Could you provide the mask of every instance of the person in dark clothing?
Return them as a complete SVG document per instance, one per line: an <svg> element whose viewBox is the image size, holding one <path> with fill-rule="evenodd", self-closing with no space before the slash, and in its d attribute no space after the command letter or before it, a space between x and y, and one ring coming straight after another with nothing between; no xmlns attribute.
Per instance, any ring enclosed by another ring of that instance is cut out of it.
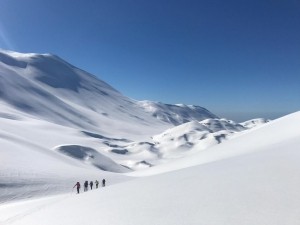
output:
<svg viewBox="0 0 300 225"><path fill-rule="evenodd" d="M90 181L90 185L91 191L93 186L93 181Z"/></svg>
<svg viewBox="0 0 300 225"><path fill-rule="evenodd" d="M102 181L102 186L105 187L106 180L104 178Z"/></svg>
<svg viewBox="0 0 300 225"><path fill-rule="evenodd" d="M96 190L98 188L99 182L98 180L95 181L96 186Z"/></svg>
<svg viewBox="0 0 300 225"><path fill-rule="evenodd" d="M77 194L79 194L80 187L80 183L78 182L74 185L73 189L75 186L77 189Z"/></svg>
<svg viewBox="0 0 300 225"><path fill-rule="evenodd" d="M84 184L84 190L85 192L88 191L88 181L85 181Z"/></svg>

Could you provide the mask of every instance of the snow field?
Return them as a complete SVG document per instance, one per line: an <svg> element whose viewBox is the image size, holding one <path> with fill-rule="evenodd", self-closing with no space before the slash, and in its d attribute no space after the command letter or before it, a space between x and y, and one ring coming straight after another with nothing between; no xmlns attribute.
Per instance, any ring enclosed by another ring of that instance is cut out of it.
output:
<svg viewBox="0 0 300 225"><path fill-rule="evenodd" d="M27 225L44 224L113 224L117 225L130 224L149 224L179 225L186 224L221 225L225 224L238 225L263 225L267 224L282 225L298 224L300 220L300 194L299 190L300 182L300 153L299 148L300 142L299 133L300 113L298 112L272 122L260 128L245 133L218 146L222 147L223 157L213 154L209 158L201 153L184 159L187 168L175 170L173 163L155 167L157 175L137 179L121 183L79 195L67 195L27 202L6 204L0 206L0 218L1 224ZM194 159L203 157L205 160L196 165ZM251 146L244 151L238 152L246 146ZM217 151L213 148L206 153Z"/></svg>
<svg viewBox="0 0 300 225"><path fill-rule="evenodd" d="M168 225L197 224L220 225L226 224L239 225L250 225L254 224L261 225L270 224L279 225L298 224L300 220L299 208L300 198L299 189L300 181L299 162L300 154L296 147L300 144L299 138L265 150L217 161L202 165L123 183L83 194L67 196L63 200L61 195L56 200L52 199L44 202L33 202L4 205L0 207L0 217L2 224L16 224L31 225L40 224L42 220L44 224L114 224L118 225L129 224L164 224Z"/></svg>

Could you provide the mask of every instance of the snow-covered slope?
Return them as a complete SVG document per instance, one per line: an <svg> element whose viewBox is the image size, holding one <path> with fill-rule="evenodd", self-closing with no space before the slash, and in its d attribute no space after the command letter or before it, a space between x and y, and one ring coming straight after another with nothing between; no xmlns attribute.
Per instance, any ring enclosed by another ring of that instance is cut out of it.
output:
<svg viewBox="0 0 300 225"><path fill-rule="evenodd" d="M141 141L150 140L150 136L161 132L175 125L156 118L137 102L123 95L109 85L90 74L71 65L55 55L30 53L26 54L8 51L0 50L0 157L1 161L0 168L0 202L23 198L65 192L66 186L80 178L96 179L97 175L109 176L116 180L129 179L120 175L111 175L110 172L127 172L132 170L149 166L146 160L157 159L151 152L141 146L138 150L135 146L132 154L124 154L116 148L110 149L114 146L122 146ZM30 191L24 191L25 185Z"/></svg>
<svg viewBox="0 0 300 225"><path fill-rule="evenodd" d="M272 120L262 118L259 118L250 120L240 123L240 125L244 126L246 128L250 129L254 127L262 125L271 121Z"/></svg>
<svg viewBox="0 0 300 225"><path fill-rule="evenodd" d="M109 85L90 74L71 65L55 55L45 54L25 54L8 51L0 50L0 100L15 108L38 118L64 125L98 132L109 135L124 136L122 137L147 134L156 134L171 126L197 119L216 118L213 114L203 108L195 106L184 106L170 105L147 102L139 102L126 97ZM155 116L150 109L150 105L155 105L157 112Z"/></svg>
<svg viewBox="0 0 300 225"><path fill-rule="evenodd" d="M9 201L16 199L66 192L66 187L78 179L95 179L98 175L111 177L114 182L129 179L124 173L154 166L201 151L230 138L235 134L246 129L242 126L231 121L219 118L200 106L173 105L143 101L139 102L123 95L109 85L90 74L71 65L55 55L47 54L26 54L0 50L0 172L0 201ZM24 193L24 186L30 186L29 191Z"/></svg>
<svg viewBox="0 0 300 225"><path fill-rule="evenodd" d="M169 158L180 158L187 155L206 149L214 145L219 144L237 132L243 131L246 129L240 125L228 120L220 119L207 119L199 122L193 121L194 122L189 122L167 130L161 134L154 136L153 139L155 143L155 147L160 150L162 157Z"/></svg>
<svg viewBox="0 0 300 225"><path fill-rule="evenodd" d="M128 224L135 225L140 224L151 225L155 224L174 225L190 224L233 225L263 225L267 224L278 225L285 225L298 224L300 220L300 194L299 190L300 182L300 152L298 147L300 143L300 112L299 112L271 122L259 128L245 132L241 135L214 147L209 151L202 152L170 164L153 168L160 173L168 171L172 172L134 180L84 194L76 195L65 195L52 198L5 205L0 206L0 218L1 224L23 225L48 224L63 224L67 225L86 224L110 224L119 225ZM174 171L175 165L179 165L176 169L186 167L186 169Z"/></svg>
<svg viewBox="0 0 300 225"><path fill-rule="evenodd" d="M97 79L93 76L69 64L56 56L47 54L24 54L4 51L0 51L0 101L5 103L21 112L26 113L37 118L49 121L63 125L87 130L100 132L104 134L115 135L130 136L142 134L137 127L143 128L143 134L154 133L170 126L170 125L154 118L137 105L136 101L129 99L104 82Z"/></svg>
<svg viewBox="0 0 300 225"><path fill-rule="evenodd" d="M0 203L3 202L48 195L58 193L64 193L70 189L70 185L79 179L91 179L93 180L108 177L111 182L118 182L127 178L125 176L111 173L109 172L128 172L128 169L110 159L109 157L97 152L99 145L96 141L91 140L74 128L70 128L39 120L25 117L21 115L17 117L13 117L6 115L6 118L0 118L1 129L0 130L0 141L1 145L0 152ZM92 162L88 157L76 158L67 156L60 151L70 151L79 156L81 152L89 156L94 157ZM69 147L61 146L61 143L65 143ZM80 146L79 149L74 146Z"/></svg>
<svg viewBox="0 0 300 225"><path fill-rule="evenodd" d="M137 103L144 108L147 112L151 113L154 117L158 119L175 125L179 125L190 121L199 121L210 118L218 118L217 116L213 114L203 107L191 105L178 104L174 105L161 103L159 102L145 101L141 101Z"/></svg>
<svg viewBox="0 0 300 225"><path fill-rule="evenodd" d="M267 147L270 149L278 145L282 145L300 137L300 112L297 112L270 122L256 128L239 133L231 137L228 141L224 142L220 145L214 145L206 151L198 152L188 157L175 160L165 165L160 165L144 171L135 172L135 174L150 175L160 173L163 171L177 170L195 165L203 164L219 160L238 156L239 155L245 155L257 151L261 151Z"/></svg>
<svg viewBox="0 0 300 225"><path fill-rule="evenodd" d="M199 122L194 121L185 123L172 128L170 128L160 134L155 135L150 138L153 140L124 143L126 142L118 143L114 142L107 145L106 151L118 156L119 163L135 170L150 167L176 159L184 157L209 148L214 145L222 143L222 142L231 138L238 133L246 130L246 128L232 121L223 119L206 119Z"/></svg>

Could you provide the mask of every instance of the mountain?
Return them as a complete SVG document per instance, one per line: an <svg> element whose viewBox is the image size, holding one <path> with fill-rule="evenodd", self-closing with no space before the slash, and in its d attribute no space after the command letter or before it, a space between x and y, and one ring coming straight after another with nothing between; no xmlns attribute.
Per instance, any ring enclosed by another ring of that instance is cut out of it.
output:
<svg viewBox="0 0 300 225"><path fill-rule="evenodd" d="M128 98L103 81L88 73L68 63L57 56L49 54L22 53L0 50L0 142L1 148L0 153L1 165L0 188L5 190L0 192L0 202L11 201L19 199L60 193L64 193L70 184L78 180L91 179L95 180L102 176L108 177L110 181L115 183L132 179L127 173L160 165L184 157L190 156L231 139L237 135L246 131L248 127L230 120L221 119L203 107L179 104L174 105L148 101L139 101ZM24 186L28 187L29 192L22 191Z"/></svg>
<svg viewBox="0 0 300 225"><path fill-rule="evenodd" d="M188 106L170 105L145 101L140 102L126 97L106 83L98 79L94 76L69 64L57 56L49 54L25 54L0 50L0 100L21 112L52 122L86 130L95 131L106 134L115 135L121 135L125 137L129 133L139 135L142 131L146 134L154 134L169 127L193 120L208 118L215 118L217 117L204 108L193 106ZM110 133L112 127L116 128ZM150 110L155 108L154 112ZM137 129L138 126L143 129Z"/></svg>
<svg viewBox="0 0 300 225"><path fill-rule="evenodd" d="M84 130L99 132L105 134L126 136L128 133L140 135L136 126L142 127L145 133L155 133L160 130L170 126L170 125L154 118L139 107L135 101L124 96L109 85L90 74L73 66L56 56L48 54L24 54L12 52L0 51L0 100L15 109L30 116L59 124Z"/></svg>

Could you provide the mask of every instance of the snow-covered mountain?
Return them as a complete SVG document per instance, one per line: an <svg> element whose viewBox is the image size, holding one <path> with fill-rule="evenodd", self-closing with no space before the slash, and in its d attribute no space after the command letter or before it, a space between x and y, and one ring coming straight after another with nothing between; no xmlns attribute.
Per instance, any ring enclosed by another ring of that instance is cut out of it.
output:
<svg viewBox="0 0 300 225"><path fill-rule="evenodd" d="M159 102L145 101L141 101L137 103L145 109L145 111L149 112L156 118L171 124L178 125L188 122L193 121L200 121L209 118L218 118L217 116L213 114L203 107L191 105L178 104L174 105L161 103Z"/></svg>
<svg viewBox="0 0 300 225"><path fill-rule="evenodd" d="M268 224L289 225L299 223L299 175L300 116L298 112L273 121L262 119L256 119L240 123L218 117L200 106L173 105L147 101L136 101L123 95L109 85L90 74L75 67L56 56L47 54L24 54L0 50L0 225L72 224L162 224L166 225L199 224L263 225ZM73 186L77 181L101 181L104 177L107 181L107 187L76 195Z"/></svg>
<svg viewBox="0 0 300 225"><path fill-rule="evenodd" d="M168 105L160 103L146 102L140 102L126 97L109 85L90 74L71 65L55 55L47 54L25 54L0 50L0 101L4 102L21 112L29 114L31 116L59 124L116 136L120 135L125 137L129 134L133 135L144 134L155 134L171 126L194 120L210 118L218 118L203 107L191 106Z"/></svg>
<svg viewBox="0 0 300 225"><path fill-rule="evenodd" d="M109 176L112 182L117 182L129 179L124 173L155 166L205 150L226 140L247 129L248 124L238 124L233 121L219 118L215 115L202 107L179 104L173 105L147 101L136 101L125 96L103 81L88 73L71 65L55 55L30 53L26 54L0 50L0 153L1 165L0 188L5 188L0 193L0 202L35 196L65 192L66 186L80 179L87 177L95 179L100 175ZM23 185L29 185L30 192L23 193Z"/></svg>
<svg viewBox="0 0 300 225"><path fill-rule="evenodd" d="M123 169L99 165L99 156L102 160L106 157L127 168L136 169L155 165L173 158L177 158L192 153L187 149L197 146L198 151L216 143L219 143L230 133L245 129L234 122L226 122L204 108L197 106L179 104L174 105L148 101L137 101L126 97L109 85L90 74L73 66L55 55L30 53L26 54L1 50L0 55L0 102L1 106L0 117L13 119L19 126L24 120L33 121L40 120L74 129L80 136L98 143L95 145L90 142L84 144L76 142L67 143L63 140L56 141L52 146L41 142L38 135L29 139L32 143L40 143L50 149L54 149L62 154L93 165L100 168L112 171L125 171ZM189 138L181 139L193 133L198 133L198 127L193 132L188 125L181 125L191 122L200 121L207 129L207 135L201 136L201 140L197 139L192 143ZM172 128L178 137L171 139L160 139L160 141L149 138L167 130L172 133ZM175 148L186 149L182 152L175 151L172 155L166 152L171 151L169 146ZM22 125L18 131L12 130L13 134L23 138ZM2 126L3 130L10 132L11 128ZM199 142L204 142L199 149ZM180 135L176 131L180 129Z"/></svg>
<svg viewBox="0 0 300 225"><path fill-rule="evenodd" d="M96 131L104 134L125 136L128 134L137 134L137 126L142 127L145 133L154 133L169 126L154 118L138 106L134 100L129 99L107 84L86 72L79 69L73 66L56 56L47 54L24 54L12 52L0 51L0 100L5 103L21 112L34 117L67 126L78 128L83 130Z"/></svg>

